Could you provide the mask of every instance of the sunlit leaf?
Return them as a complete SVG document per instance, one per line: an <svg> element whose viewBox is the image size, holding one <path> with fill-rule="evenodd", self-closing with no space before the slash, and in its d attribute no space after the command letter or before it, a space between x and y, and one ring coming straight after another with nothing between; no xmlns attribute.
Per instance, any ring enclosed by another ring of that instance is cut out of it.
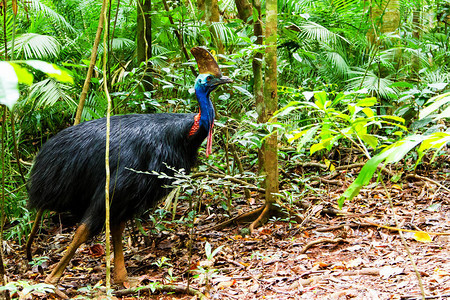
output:
<svg viewBox="0 0 450 300"><path fill-rule="evenodd" d="M422 119L429 115L440 107L450 102L450 92L449 92L430 98L427 103L431 103L430 105L423 109L419 112L419 119Z"/></svg>
<svg viewBox="0 0 450 300"><path fill-rule="evenodd" d="M54 78L62 82L73 83L73 79L69 72L61 68L54 64L51 64L46 62L35 60L27 60L29 61L25 61L25 63L36 69L37 69L45 73L49 76Z"/></svg>
<svg viewBox="0 0 450 300"><path fill-rule="evenodd" d="M13 66L9 63L0 61L0 69L2 70L0 73L0 103L5 105L11 109L18 100L20 95L19 93L18 86L19 80L17 76Z"/></svg>

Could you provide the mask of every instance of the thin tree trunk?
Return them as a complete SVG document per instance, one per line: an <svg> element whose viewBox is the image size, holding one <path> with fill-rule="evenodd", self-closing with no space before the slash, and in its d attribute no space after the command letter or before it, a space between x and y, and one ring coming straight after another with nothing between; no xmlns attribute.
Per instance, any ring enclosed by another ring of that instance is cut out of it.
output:
<svg viewBox="0 0 450 300"><path fill-rule="evenodd" d="M267 46L265 56L266 66L265 70L264 93L264 109L262 112L261 119L266 122L272 122L277 121L272 119L274 113L278 107L277 84L277 0L266 0L266 44ZM264 173L266 174L265 183L266 188L265 201L265 206L261 214L250 226L250 231L252 231L258 226L265 223L272 214L274 210L274 204L277 200L278 186L279 185L278 178L277 135L276 130L264 141L262 149L264 158Z"/></svg>
<svg viewBox="0 0 450 300"><path fill-rule="evenodd" d="M422 25L421 22L421 7L420 3L417 3L413 11L412 24L413 30L412 34L413 38L419 40L421 36ZM415 53L412 54L411 67L412 65L413 76L417 77L421 66L419 54L420 49L417 49Z"/></svg>
<svg viewBox="0 0 450 300"><path fill-rule="evenodd" d="M170 24L174 27L174 31L175 35L176 36L180 46L181 50L184 55L186 60L189 61L189 55L186 49L184 44L183 39L178 29L176 29L174 21L171 15L170 14L170 9L168 5L166 0L162 0L165 10L169 13L168 16ZM196 76L199 75L198 74L193 65L190 65L190 68L195 77Z"/></svg>
<svg viewBox="0 0 450 300"><path fill-rule="evenodd" d="M106 5L106 1L103 1L97 30L93 46L88 71L86 77L80 97L79 103L77 109L74 124L75 125L79 124L81 119L81 115L83 110L89 87L93 71L96 61L98 49L98 46L100 42L101 34L103 30L103 25L105 17Z"/></svg>
<svg viewBox="0 0 450 300"><path fill-rule="evenodd" d="M150 67L148 64L148 60L152 55L152 49L151 10L151 0L139 0L137 4L137 60L139 64L143 62L147 63L145 70L146 72ZM143 86L144 91L148 91L152 90L151 79L151 75L145 75L143 78L142 88Z"/></svg>
<svg viewBox="0 0 450 300"><path fill-rule="evenodd" d="M256 111L258 115L258 122L263 123L266 121L264 120L265 110L263 88L263 74L262 70L263 62L263 53L259 51L253 56L252 62L252 66L254 79L253 94L254 92ZM262 46L263 44L263 29L261 15L261 4L260 0L252 0L253 6L257 13L257 19L253 22L254 34L257 38L255 44ZM262 152L262 149L258 149L258 157L259 171L261 174L264 170L264 156Z"/></svg>

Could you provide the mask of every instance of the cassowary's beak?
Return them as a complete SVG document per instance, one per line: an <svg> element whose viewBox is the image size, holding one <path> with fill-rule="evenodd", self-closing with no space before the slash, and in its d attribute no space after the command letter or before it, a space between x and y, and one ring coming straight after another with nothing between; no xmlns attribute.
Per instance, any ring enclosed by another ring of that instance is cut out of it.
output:
<svg viewBox="0 0 450 300"><path fill-rule="evenodd" d="M214 78L210 81L210 85L216 87L220 85L228 83L232 83L233 81L232 79L226 76L223 76L219 78Z"/></svg>

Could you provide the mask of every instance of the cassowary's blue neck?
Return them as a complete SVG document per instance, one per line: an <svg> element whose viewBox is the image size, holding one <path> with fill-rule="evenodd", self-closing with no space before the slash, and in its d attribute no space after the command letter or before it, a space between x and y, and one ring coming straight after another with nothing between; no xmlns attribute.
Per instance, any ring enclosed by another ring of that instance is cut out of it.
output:
<svg viewBox="0 0 450 300"><path fill-rule="evenodd" d="M200 118L199 125L203 127L208 132L209 132L214 121L215 113L213 105L210 99L210 91L206 90L205 89L201 87L196 85L195 90L196 95L200 108Z"/></svg>

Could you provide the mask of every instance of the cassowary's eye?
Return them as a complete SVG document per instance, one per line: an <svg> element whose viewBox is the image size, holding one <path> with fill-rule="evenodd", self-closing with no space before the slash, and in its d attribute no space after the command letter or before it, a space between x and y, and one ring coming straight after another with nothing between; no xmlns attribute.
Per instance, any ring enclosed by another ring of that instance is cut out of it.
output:
<svg viewBox="0 0 450 300"><path fill-rule="evenodd" d="M206 79L208 82L212 80L212 76L208 76Z"/></svg>

